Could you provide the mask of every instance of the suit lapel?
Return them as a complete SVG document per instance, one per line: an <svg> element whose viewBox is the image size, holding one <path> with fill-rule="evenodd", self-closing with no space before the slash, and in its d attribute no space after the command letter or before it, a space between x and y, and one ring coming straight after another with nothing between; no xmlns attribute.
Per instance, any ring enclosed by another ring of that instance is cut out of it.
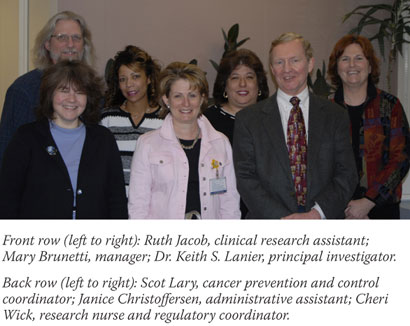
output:
<svg viewBox="0 0 410 326"><path fill-rule="evenodd" d="M262 110L265 114L264 118L262 122L263 126L268 134L268 138L271 143L272 147L272 153L277 156L279 162L286 176L288 176L289 182L293 183L291 175L289 156L280 115L279 109L276 98L277 94L275 93L265 104Z"/></svg>
<svg viewBox="0 0 410 326"><path fill-rule="evenodd" d="M308 189L311 189L312 175L312 170L320 165L320 162L317 162L317 157L322 141L322 136L323 130L325 123L325 115L323 111L323 106L311 92L309 95L309 117L308 140L307 175Z"/></svg>

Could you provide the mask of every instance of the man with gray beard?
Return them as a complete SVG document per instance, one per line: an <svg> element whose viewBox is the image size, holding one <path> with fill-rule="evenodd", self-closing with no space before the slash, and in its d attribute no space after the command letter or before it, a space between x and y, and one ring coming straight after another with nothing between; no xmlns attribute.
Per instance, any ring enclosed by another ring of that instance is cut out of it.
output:
<svg viewBox="0 0 410 326"><path fill-rule="evenodd" d="M40 84L43 70L56 63L61 60L81 60L89 65L93 65L95 60L94 51L94 47L91 40L91 34L83 17L69 11L63 11L53 16L46 24L38 34L32 51L34 64L36 69L30 71L16 79L7 91L4 103L0 124L0 167L2 162L4 152L9 142L19 126L31 122L35 120L35 109L38 103Z"/></svg>

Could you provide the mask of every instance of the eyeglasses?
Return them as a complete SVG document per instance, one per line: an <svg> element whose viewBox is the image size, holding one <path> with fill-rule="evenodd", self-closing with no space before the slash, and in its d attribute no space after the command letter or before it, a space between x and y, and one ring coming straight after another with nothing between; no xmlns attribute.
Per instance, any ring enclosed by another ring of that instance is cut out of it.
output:
<svg viewBox="0 0 410 326"><path fill-rule="evenodd" d="M78 43L82 41L83 39L83 37L81 35L77 34L72 35L62 34L57 34L55 35L51 35L51 39L53 37L55 37L58 42L63 43L68 43L70 36L73 43Z"/></svg>

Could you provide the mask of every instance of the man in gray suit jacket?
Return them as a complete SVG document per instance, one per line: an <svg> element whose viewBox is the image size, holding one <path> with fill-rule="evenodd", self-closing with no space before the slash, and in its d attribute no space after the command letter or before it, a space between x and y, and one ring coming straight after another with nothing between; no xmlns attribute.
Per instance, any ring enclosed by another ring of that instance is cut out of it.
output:
<svg viewBox="0 0 410 326"><path fill-rule="evenodd" d="M237 178L238 189L249 210L247 218L264 219L280 218L292 219L344 218L344 210L352 195L357 183L357 177L349 134L349 120L346 112L336 104L309 93L307 85L307 78L314 65L310 43L300 35L292 33L284 33L272 43L270 54L270 67L279 90L271 97L239 112L236 117L233 147L234 160ZM289 149L300 146L290 142L290 138L294 138L289 126L295 122L289 118L295 114L295 106L298 111L298 117L303 121L294 128L303 130L303 150L304 160L290 158ZM299 172L302 165L303 177L303 188L300 184L300 175L295 173L295 162L299 162L296 168Z"/></svg>

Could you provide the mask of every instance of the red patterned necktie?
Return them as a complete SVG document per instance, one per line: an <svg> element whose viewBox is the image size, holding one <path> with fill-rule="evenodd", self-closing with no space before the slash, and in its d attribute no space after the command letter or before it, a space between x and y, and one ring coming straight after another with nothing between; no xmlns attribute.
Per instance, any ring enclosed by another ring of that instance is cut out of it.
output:
<svg viewBox="0 0 410 326"><path fill-rule="evenodd" d="M307 147L305 125L302 111L299 105L300 99L296 97L292 97L290 101L293 106L291 110L288 122L287 135L287 143L289 155L292 178L294 182L295 189L298 206L305 206L306 202L307 185L306 178L307 156Z"/></svg>

